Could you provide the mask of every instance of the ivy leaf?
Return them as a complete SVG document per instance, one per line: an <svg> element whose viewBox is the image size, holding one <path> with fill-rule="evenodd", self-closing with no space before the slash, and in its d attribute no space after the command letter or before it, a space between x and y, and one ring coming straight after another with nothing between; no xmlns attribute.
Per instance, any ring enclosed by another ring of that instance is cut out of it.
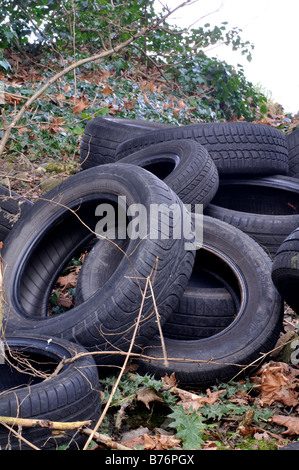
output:
<svg viewBox="0 0 299 470"><path fill-rule="evenodd" d="M195 411L191 409L186 412L181 405L172 408L173 411L168 417L174 420L169 425L177 430L176 437L182 440L183 445L183 449L188 450L200 449L204 442L202 438L203 433L207 426L204 422L204 418Z"/></svg>

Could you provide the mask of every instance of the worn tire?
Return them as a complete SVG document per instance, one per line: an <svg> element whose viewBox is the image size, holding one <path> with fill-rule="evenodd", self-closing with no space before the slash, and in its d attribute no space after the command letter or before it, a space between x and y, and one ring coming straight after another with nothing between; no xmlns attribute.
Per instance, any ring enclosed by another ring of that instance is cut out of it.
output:
<svg viewBox="0 0 299 470"><path fill-rule="evenodd" d="M0 390L0 415L3 416L64 422L82 421L91 420L91 426L97 422L101 413L101 404L98 372L94 361L91 355L83 355L72 362L66 363L59 372L46 380L44 374L52 374L60 362L70 360L80 353L87 353L84 349L67 341L50 336L40 336L33 334L26 335L22 333L15 336L8 336L4 339L5 353L5 362L1 363ZM57 436L53 435L50 428L34 427L22 427L21 436L42 450L54 450L60 445L67 445L71 442L71 448L75 449L84 443L87 439L78 432L68 431ZM0 426L0 443L1 449L23 450L32 449L29 445L20 440L5 427ZM27 359L36 372L27 367L23 359ZM14 429L18 431L17 425Z"/></svg>
<svg viewBox="0 0 299 470"><path fill-rule="evenodd" d="M0 186L0 241L4 241L5 238L13 226L32 204L32 202L27 199L8 189L6 187Z"/></svg>
<svg viewBox="0 0 299 470"><path fill-rule="evenodd" d="M299 182L294 178L286 176L275 175L263 178L223 179L220 180L219 189L211 203L205 210L205 214L224 221L231 224L240 229L249 235L266 250L269 255L273 258L282 242L299 224Z"/></svg>
<svg viewBox="0 0 299 470"><path fill-rule="evenodd" d="M80 344L90 351L108 351L96 357L100 364L122 361L122 354L108 354L112 350L116 352L128 350L140 308L146 277L154 276L154 291L162 325L166 321L185 288L192 271L194 260L194 252L186 248L184 237L175 238L172 233L176 228L176 218L162 220L157 232L143 239L131 237L128 244L128 253L121 260L116 270L100 291L83 304L59 315L46 316L49 297L53 286L65 263L93 237L98 229L99 215L96 211L99 204L109 203L116 214L123 210L119 198L124 196L128 205L141 204L148 209L151 204L166 207L175 204L183 216L188 214L180 199L166 184L144 169L134 165L113 163L109 165L102 165L76 174L51 190L32 206L25 217L11 230L4 243L2 257L5 264L3 282L6 305L4 323L7 333L34 331L39 334L55 335ZM158 328L154 313L152 300L149 295L145 301L135 342L135 351L149 340ZM150 211L147 210L142 225L146 234L151 227ZM169 237L164 236L169 227L170 233Z"/></svg>
<svg viewBox="0 0 299 470"><path fill-rule="evenodd" d="M274 258L272 269L272 279L278 291L289 306L298 314L299 312L298 288L299 284L299 223L298 227L283 241Z"/></svg>
<svg viewBox="0 0 299 470"><path fill-rule="evenodd" d="M291 133L286 135L286 142L288 151L289 165L289 175L292 176L298 175L299 171L299 127L292 132Z"/></svg>
<svg viewBox="0 0 299 470"><path fill-rule="evenodd" d="M238 122L230 123L213 123L195 124L154 131L121 143L118 147L116 153L116 158L120 159L141 149L152 145L171 140L184 139L191 139L197 141L207 149L217 168L220 175L245 174L255 174L263 175L288 173L288 155L284 133L272 127L258 124Z"/></svg>
<svg viewBox="0 0 299 470"><path fill-rule="evenodd" d="M121 163L129 163L138 165L153 173L165 182L180 198L184 203L192 205L202 204L205 208L217 192L219 180L217 168L205 148L198 143L189 139L190 140L177 140L160 143L141 150L122 159L118 160Z"/></svg>
<svg viewBox="0 0 299 470"><path fill-rule="evenodd" d="M240 290L241 305L235 319L226 329L211 337L193 341L186 341L164 338L168 361L168 365L164 365L160 338L156 336L152 339L151 344L144 348L144 353L147 357L138 359L138 373L143 374L147 373L159 377L174 373L179 384L198 388L205 387L248 374L258 366L263 354L268 352L275 346L282 327L283 309L283 303L271 279L271 270L272 262L264 251L253 239L234 227L219 220L204 216L203 235L203 246L200 250L204 253L212 247L214 252L218 253L219 260L233 273Z"/></svg>
<svg viewBox="0 0 299 470"><path fill-rule="evenodd" d="M115 151L118 145L125 140L129 139L138 135L142 135L152 130L171 126L164 124L140 120L108 117L110 118L97 117L87 123L82 138L80 149L80 163L83 170L100 164L111 163L115 161Z"/></svg>

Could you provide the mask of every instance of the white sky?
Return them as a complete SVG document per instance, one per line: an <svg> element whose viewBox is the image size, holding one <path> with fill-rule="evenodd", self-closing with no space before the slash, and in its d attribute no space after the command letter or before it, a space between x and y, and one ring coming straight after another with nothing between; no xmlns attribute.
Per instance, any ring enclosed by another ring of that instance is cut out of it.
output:
<svg viewBox="0 0 299 470"><path fill-rule="evenodd" d="M298 41L299 13L299 0L199 0L195 4L182 8L173 15L173 22L180 26L188 26L198 19L199 21L195 26L202 26L207 23L220 26L221 22L228 21L227 28L237 27L242 29L241 37L245 40L249 40L255 47L252 52L252 61L248 62L246 57L237 52L231 50L230 46L220 46L209 51L208 55L223 60L232 65L243 64L245 77L254 84L260 84L264 92L269 92L274 100L283 106L285 112L299 113L299 64ZM183 2L183 0L161 0L160 3L167 4L171 8Z"/></svg>

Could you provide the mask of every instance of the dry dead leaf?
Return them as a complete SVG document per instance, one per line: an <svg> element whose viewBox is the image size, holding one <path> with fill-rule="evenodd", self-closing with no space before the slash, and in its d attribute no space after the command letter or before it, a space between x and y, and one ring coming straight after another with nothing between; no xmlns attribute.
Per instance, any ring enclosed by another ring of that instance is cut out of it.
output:
<svg viewBox="0 0 299 470"><path fill-rule="evenodd" d="M159 435L149 436L148 434L144 434L143 438L144 440L144 449L147 450L167 450L172 449L180 445L181 441L182 440L178 439L171 435Z"/></svg>
<svg viewBox="0 0 299 470"><path fill-rule="evenodd" d="M114 93L112 89L107 84L102 90L102 94L106 97Z"/></svg>
<svg viewBox="0 0 299 470"><path fill-rule="evenodd" d="M188 410L191 406L195 411L202 407L206 404L212 404L216 402L221 394L222 394L226 391L223 390L212 392L207 388L207 396L201 396L181 389L177 389L176 392L180 399L181 399L181 403L184 409Z"/></svg>
<svg viewBox="0 0 299 470"><path fill-rule="evenodd" d="M73 306L73 302L72 298L70 298L68 294L60 293L60 294L57 300L57 304L58 306L62 306L66 308L69 308Z"/></svg>
<svg viewBox="0 0 299 470"><path fill-rule="evenodd" d="M287 364L282 362L271 362L264 365L252 379L253 382L260 384L261 397L261 401L266 404L271 405L273 402L278 401L288 406L294 406L298 405L298 397L299 393L295 390L299 386L299 382L297 378L299 372L294 369Z"/></svg>
<svg viewBox="0 0 299 470"><path fill-rule="evenodd" d="M73 273L67 274L69 275L62 276L57 279L57 283L62 289L63 290L71 288L76 287L77 282L77 278L76 274L72 272Z"/></svg>
<svg viewBox="0 0 299 470"><path fill-rule="evenodd" d="M71 86L68 84L62 88L65 93L67 93L71 90Z"/></svg>
<svg viewBox="0 0 299 470"><path fill-rule="evenodd" d="M279 425L287 427L286 431L282 432L282 434L295 435L299 435L299 418L295 417L280 415L277 414L272 417L272 422Z"/></svg>
<svg viewBox="0 0 299 470"><path fill-rule="evenodd" d="M173 372L169 377L167 373L164 377L162 377L161 381L167 385L171 387L173 387L177 386L177 382L175 377L175 373Z"/></svg>
<svg viewBox="0 0 299 470"><path fill-rule="evenodd" d="M138 400L143 402L148 409L149 409L149 403L152 401L158 401L163 402L163 399L156 394L154 390L149 388L144 388L146 389L141 389L137 391L136 395Z"/></svg>

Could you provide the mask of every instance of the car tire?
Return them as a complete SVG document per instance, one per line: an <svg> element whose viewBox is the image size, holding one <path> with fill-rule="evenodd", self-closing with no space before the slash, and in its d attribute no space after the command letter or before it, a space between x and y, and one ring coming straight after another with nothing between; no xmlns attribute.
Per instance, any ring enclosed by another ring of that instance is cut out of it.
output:
<svg viewBox="0 0 299 470"><path fill-rule="evenodd" d="M221 179L218 190L215 197L205 210L205 214L224 221L233 225L249 235L266 250L267 253L273 258L282 242L299 224L299 182L294 178L281 175L274 175L269 177L259 178L242 178Z"/></svg>
<svg viewBox="0 0 299 470"><path fill-rule="evenodd" d="M116 156L117 160L149 146L170 140L187 139L195 140L205 147L214 161L220 175L251 174L259 175L282 174L287 174L289 169L288 156L284 133L272 127L253 123L235 122L229 123L212 123L194 124L166 129L156 130L123 142L117 147Z"/></svg>
<svg viewBox="0 0 299 470"><path fill-rule="evenodd" d="M168 364L164 363L160 337L155 336L143 351L144 357L138 358L138 373L153 375L158 378L174 373L179 385L201 388L248 375L258 367L265 356L275 345L282 329L283 309L283 302L273 284L271 277L271 270L272 262L266 253L254 240L238 229L222 221L205 216L203 224L203 245L200 249L204 255L209 255L211 248L218 258L219 262L232 273L239 289L240 307L234 320L229 326L216 335L204 339L188 341L164 338Z"/></svg>
<svg viewBox="0 0 299 470"><path fill-rule="evenodd" d="M234 287L220 277L226 274L226 270L221 271L221 266L216 265L214 269L211 259L204 260L196 256L191 278L177 306L163 326L163 333L167 338L188 339L198 339L214 335L229 325L234 319L239 303ZM91 250L85 260L77 278L76 291L76 303L79 304L86 301L100 289L115 270L126 248L127 242L119 239L115 244L108 243L104 240L99 240Z"/></svg>
<svg viewBox="0 0 299 470"><path fill-rule="evenodd" d="M299 223L298 227L283 241L274 258L272 269L272 279L277 289L287 304L298 314L299 312L299 304L297 291L299 284Z"/></svg>
<svg viewBox="0 0 299 470"><path fill-rule="evenodd" d="M142 301L142 293L148 277L153 276L153 287L162 325L176 306L188 282L194 263L193 247L186 246L187 233L178 238L172 233L177 229L175 217L163 218L151 237L147 230L151 230L151 213L147 209L142 225L145 234L143 239L130 234L127 252L122 258L117 268L103 288L83 304L59 315L46 316L50 294L56 279L69 259L96 236L99 222L107 224L105 217L99 220L100 214L96 211L99 205L108 203L115 213L117 219L122 210L126 214L126 205L122 209L120 199L126 198L127 207L137 203L148 209L152 205L164 208L174 204L183 218L189 216L181 200L166 184L144 169L134 165L114 163L95 167L72 176L51 190L33 205L25 216L10 232L3 246L2 257L5 267L3 279L5 298L4 325L8 334L35 330L36 333L54 335L80 344L90 351L101 351L96 359L102 364L122 361L124 353L128 350ZM151 296L145 299L134 348L138 349L148 341L158 329ZM168 228L171 234L165 238Z"/></svg>
<svg viewBox="0 0 299 470"><path fill-rule="evenodd" d="M99 378L95 363L91 355L87 355L83 348L64 340L49 336L41 336L33 334L26 335L22 334L4 337L3 343L5 354L1 361L0 392L0 415L7 417L49 421L70 422L91 420L90 427L97 422L101 414L101 406ZM21 433L22 437L42 450L54 450L63 445L71 449L75 449L84 444L84 437L77 431L66 431L57 435L53 434L51 427L23 427ZM0 432L0 443L1 449L22 450L32 450L31 446L17 437L5 427L1 425ZM59 371L57 367L62 361L66 362ZM18 432L18 427L14 428Z"/></svg>
<svg viewBox="0 0 299 470"><path fill-rule="evenodd" d="M292 132L291 133L286 135L286 142L288 151L289 163L289 175L292 176L298 175L299 171L299 127Z"/></svg>
<svg viewBox="0 0 299 470"><path fill-rule="evenodd" d="M194 205L202 204L205 208L217 192L219 179L217 168L205 148L198 143L189 139L190 140L177 140L160 143L141 150L122 159L118 160L121 163L129 163L137 165L153 173L166 183L180 198L186 204Z"/></svg>
<svg viewBox="0 0 299 470"><path fill-rule="evenodd" d="M122 118L102 117L98 117L89 121L86 126L82 137L80 149L80 165L83 170L100 164L111 163L115 161L115 152L118 145L125 140L129 139L138 135L142 135L153 130L170 126L160 123L152 122L144 120L139 120Z"/></svg>

